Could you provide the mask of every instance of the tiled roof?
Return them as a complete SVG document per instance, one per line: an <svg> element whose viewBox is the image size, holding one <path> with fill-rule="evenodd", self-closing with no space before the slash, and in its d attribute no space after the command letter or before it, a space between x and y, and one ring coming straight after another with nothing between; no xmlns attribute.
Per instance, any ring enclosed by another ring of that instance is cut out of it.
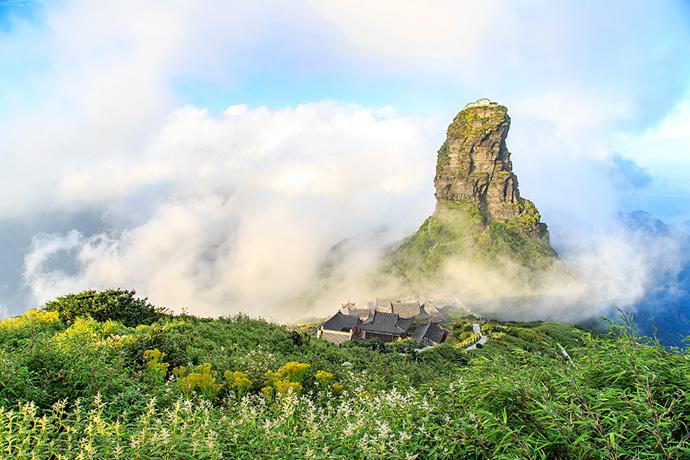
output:
<svg viewBox="0 0 690 460"><path fill-rule="evenodd" d="M413 334L414 338L419 341L423 341L425 339L429 341L437 344L442 343L445 339L447 335L448 331L445 329L430 321L427 323L417 328Z"/></svg>
<svg viewBox="0 0 690 460"><path fill-rule="evenodd" d="M364 308L360 308L342 307L340 311L342 313L345 315L356 316L360 318L364 318L368 317L371 313L371 310Z"/></svg>
<svg viewBox="0 0 690 460"><path fill-rule="evenodd" d="M398 314L376 311L369 319L362 324L362 329L371 332L398 335L405 333L412 323L412 319L406 320L401 320Z"/></svg>
<svg viewBox="0 0 690 460"><path fill-rule="evenodd" d="M398 327L403 330L407 332L408 330L412 325L415 319L416 318L400 318L397 324Z"/></svg>
<svg viewBox="0 0 690 460"><path fill-rule="evenodd" d="M402 318L414 318L422 313L420 306L417 302L411 302L397 303L393 303L392 312L397 314Z"/></svg>
<svg viewBox="0 0 690 460"><path fill-rule="evenodd" d="M424 311L428 314L433 316L438 314L439 316L440 312L437 307L433 304L429 302L425 302L423 306Z"/></svg>
<svg viewBox="0 0 690 460"><path fill-rule="evenodd" d="M358 324L359 320L358 316L347 315L337 312L335 315L321 325L321 328L336 331L349 331Z"/></svg>

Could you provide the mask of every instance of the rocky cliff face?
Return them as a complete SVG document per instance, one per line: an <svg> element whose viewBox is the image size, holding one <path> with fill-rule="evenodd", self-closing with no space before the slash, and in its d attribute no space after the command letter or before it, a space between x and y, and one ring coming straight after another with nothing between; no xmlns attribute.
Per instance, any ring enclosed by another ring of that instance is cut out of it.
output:
<svg viewBox="0 0 690 460"><path fill-rule="evenodd" d="M447 131L447 138L439 150L435 180L437 202L442 206L446 203L467 202L477 204L487 224L492 221L519 223L524 231L535 236L546 237L546 226L540 223L540 218L535 206L530 202L520 197L517 178L513 171L506 140L510 126L510 119L504 106L483 99L469 104L454 118Z"/></svg>
<svg viewBox="0 0 690 460"><path fill-rule="evenodd" d="M484 99L467 105L454 119L448 128L446 140L439 150L435 179L437 205L434 213L425 221L417 232L391 252L391 264L405 280L415 282L427 280L444 269L454 260L493 266L514 262L532 272L549 268L557 256L549 243L547 226L541 222L539 212L532 202L520 196L517 178L513 172L510 154L505 143L511 122L505 107Z"/></svg>

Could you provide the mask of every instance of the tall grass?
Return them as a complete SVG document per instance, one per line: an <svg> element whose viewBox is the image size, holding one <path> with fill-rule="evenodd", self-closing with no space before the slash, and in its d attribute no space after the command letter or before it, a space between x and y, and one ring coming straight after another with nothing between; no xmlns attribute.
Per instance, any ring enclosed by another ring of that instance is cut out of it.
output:
<svg viewBox="0 0 690 460"><path fill-rule="evenodd" d="M485 329L491 338L486 347L464 355L448 344L418 357L397 353L382 354L357 346L338 348L318 340L295 339L285 328L241 317L209 321L186 317L164 319L151 325L125 327L118 323L78 319L70 325L36 316L0 325L0 458L110 459L223 458L408 458L567 459L690 458L690 356L679 350L669 350L635 335L634 327L611 325L610 334L604 337L559 324L493 324ZM190 391L171 371L178 366L188 366L178 375L181 380L196 372L214 377L214 392Z"/></svg>

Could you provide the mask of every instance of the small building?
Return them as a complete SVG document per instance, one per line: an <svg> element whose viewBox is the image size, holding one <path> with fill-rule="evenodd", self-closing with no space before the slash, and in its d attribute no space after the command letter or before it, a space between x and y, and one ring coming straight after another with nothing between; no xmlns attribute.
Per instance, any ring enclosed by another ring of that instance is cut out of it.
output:
<svg viewBox="0 0 690 460"><path fill-rule="evenodd" d="M334 316L319 325L316 329L315 333L316 337L326 340L337 345L341 344L352 339L354 332L362 321L356 316L344 314L339 311Z"/></svg>
<svg viewBox="0 0 690 460"><path fill-rule="evenodd" d="M437 320L443 320L444 316L436 306L429 302L422 303L416 300L404 300L376 299L374 307L376 311L398 314L401 318L414 318L418 320L432 319Z"/></svg>
<svg viewBox="0 0 690 460"><path fill-rule="evenodd" d="M426 301L423 305L423 309L426 314L433 320L444 320L445 316L432 302Z"/></svg>
<svg viewBox="0 0 690 460"><path fill-rule="evenodd" d="M348 342L352 340L352 331L345 332L343 331L336 331L320 329L317 333L316 337L325 340L336 345L340 345L344 343Z"/></svg>
<svg viewBox="0 0 690 460"><path fill-rule="evenodd" d="M444 342L450 332L448 330L433 322L429 320L429 322L418 327L412 334L413 338L424 345L429 346L437 345Z"/></svg>
<svg viewBox="0 0 690 460"><path fill-rule="evenodd" d="M472 102L469 103L465 105L465 109L474 107L495 106L499 105L498 104L486 98L481 98L476 101Z"/></svg>
<svg viewBox="0 0 690 460"><path fill-rule="evenodd" d="M345 304L341 305L340 312L345 315L354 316L358 317L361 320L366 320L372 314L372 310L368 308L357 308L354 302L348 302Z"/></svg>
<svg viewBox="0 0 690 460"><path fill-rule="evenodd" d="M376 298L374 302L369 303L371 309L373 310L385 312L392 313L392 307L393 299L385 298Z"/></svg>
<svg viewBox="0 0 690 460"><path fill-rule="evenodd" d="M401 301L397 301L392 304L392 312L399 315L402 318L408 319L410 318L425 319L429 317L424 310L423 305L416 301L412 302Z"/></svg>
<svg viewBox="0 0 690 460"><path fill-rule="evenodd" d="M370 318L362 323L358 328L360 331L354 337L364 340L378 339L386 342L395 340L398 338L406 338L408 335L408 331L413 324L414 318L402 318L397 314L393 313L383 312L376 310Z"/></svg>
<svg viewBox="0 0 690 460"><path fill-rule="evenodd" d="M441 343L445 340L449 332L437 323L443 320L443 315L433 304L407 300L376 299L368 308L357 308L353 301L342 304L338 312L313 330L312 335L338 345L351 340L359 340L363 341L376 339L388 342L398 339L411 337L425 345L433 345Z"/></svg>

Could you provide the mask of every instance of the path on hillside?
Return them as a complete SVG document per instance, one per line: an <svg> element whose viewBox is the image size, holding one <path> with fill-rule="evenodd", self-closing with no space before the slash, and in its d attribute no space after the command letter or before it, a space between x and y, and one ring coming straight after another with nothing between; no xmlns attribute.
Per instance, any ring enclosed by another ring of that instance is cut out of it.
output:
<svg viewBox="0 0 690 460"><path fill-rule="evenodd" d="M466 348L467 351L476 349L477 345L477 344L481 344L482 346L487 343L488 339L489 338L485 335L481 333L481 327L479 323L472 323L473 332L480 335L480 337L478 341L471 345L467 347Z"/></svg>

